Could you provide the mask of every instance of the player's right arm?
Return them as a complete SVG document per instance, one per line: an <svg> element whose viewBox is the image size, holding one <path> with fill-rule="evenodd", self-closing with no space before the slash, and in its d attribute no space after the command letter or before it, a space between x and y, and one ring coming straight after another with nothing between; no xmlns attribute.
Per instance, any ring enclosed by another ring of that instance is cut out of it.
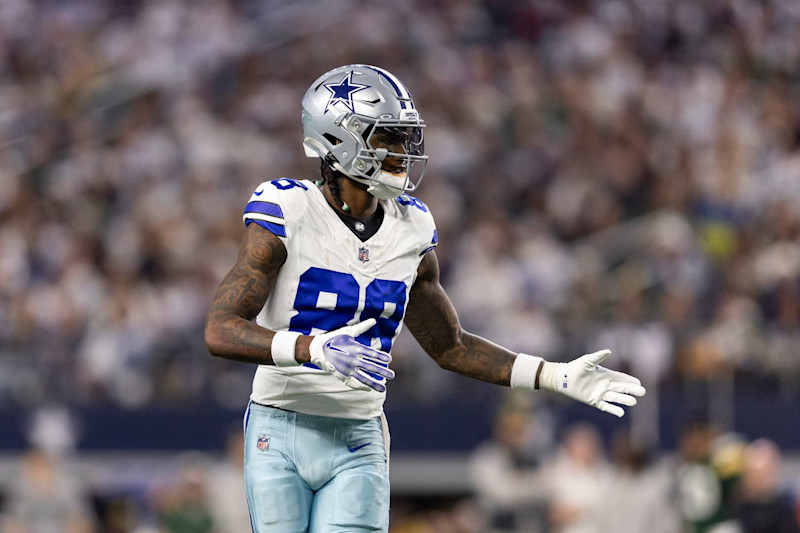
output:
<svg viewBox="0 0 800 533"><path fill-rule="evenodd" d="M208 313L204 332L205 342L210 353L218 357L262 365L275 364L282 366L292 366L310 362L355 389L373 389L383 393L386 381L393 378L395 373L387 367L391 359L389 354L358 343L354 339L375 325L374 319L348 326L320 335L312 336L289 332L276 332L258 325L254 320L261 310L274 287L279 271L287 258L287 249L277 235L257 224L249 224L241 243L237 260L218 288Z"/></svg>
<svg viewBox="0 0 800 533"><path fill-rule="evenodd" d="M213 299L206 321L204 335L207 348L212 355L228 359L258 364L272 364L271 345L275 332L257 325L254 320L263 307L274 285L279 270L287 258L286 248L277 236L256 224L249 224L245 230L236 262L220 284ZM298 362L310 361L308 356L310 337L298 340Z"/></svg>

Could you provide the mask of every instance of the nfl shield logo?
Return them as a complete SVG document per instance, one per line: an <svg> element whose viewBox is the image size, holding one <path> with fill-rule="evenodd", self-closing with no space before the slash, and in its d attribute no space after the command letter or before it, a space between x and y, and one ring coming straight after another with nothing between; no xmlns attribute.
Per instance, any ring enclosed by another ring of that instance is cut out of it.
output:
<svg viewBox="0 0 800 533"><path fill-rule="evenodd" d="M369 259L369 252L368 248L364 247L360 247L359 249L358 258L361 262L367 262Z"/></svg>
<svg viewBox="0 0 800 533"><path fill-rule="evenodd" d="M259 435L257 442L257 448L262 451L266 451L269 449L269 445L270 439L268 436L264 435Z"/></svg>

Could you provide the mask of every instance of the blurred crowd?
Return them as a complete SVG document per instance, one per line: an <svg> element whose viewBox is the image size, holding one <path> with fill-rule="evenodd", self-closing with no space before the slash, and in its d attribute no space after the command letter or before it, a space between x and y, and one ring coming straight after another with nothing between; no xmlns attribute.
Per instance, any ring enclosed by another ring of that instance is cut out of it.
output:
<svg viewBox="0 0 800 533"><path fill-rule="evenodd" d="M546 416L508 407L499 413L492 438L476 449L462 465L469 472L465 486L433 496L407 494L393 497L389 533L800 533L800 479L797 459L787 461L773 442L765 438L749 442L734 434L724 434L705 419L698 418L684 428L676 454L658 454L638 444L626 429L618 432L606 447L594 426L583 422L557 431ZM250 529L243 482L243 442L240 430L229 434L226 454L219 458L190 452L168 458L96 457L79 461L43 450L28 451L13 469L0 469L0 530L10 533L241 533Z"/></svg>
<svg viewBox="0 0 800 533"><path fill-rule="evenodd" d="M11 533L241 533L251 531L243 478L243 440L241 431L232 431L228 437L225 454L219 458L191 452L166 457L126 457L120 455L89 459L57 454L50 450L39 448L29 450L11 467L0 471L0 531Z"/></svg>
<svg viewBox="0 0 800 533"><path fill-rule="evenodd" d="M319 165L301 153L300 100L311 81L332 67L353 62L377 64L393 72L409 86L426 123L427 176L418 194L437 218L442 279L466 328L509 347L558 361L609 346L618 366L640 376L652 392L658 383L684 383L735 376L792 395L800 393L800 37L800 4L792 0L541 0L531 1L185 0L0 0L0 395L0 405L101 404L135 407L208 401L243 409L254 369L206 355L202 323L214 290L235 258L243 208L252 190L267 178L317 178ZM608 461L593 428L581 425L566 431L557 452L543 421L513 411L499 416L494 441L476 451L471 464L475 498L429 513L393 514L393 528L400 533L492 531L629 532L673 533L688 525L698 533L725 526L745 531L798 531L794 503L780 488L780 451L769 441L742 442L719 437L708 424L687 429L674 462L651 457L626 435L615 439ZM131 508L131 496L85 486L45 452L30 451L0 498L10 531L90 530L101 521L108 531L127 531L137 520L145 531L243 531L248 521L242 491L237 443L213 469L193 463L180 471L177 485L166 484ZM464 391L465 383L431 367L409 335L400 336L393 352L397 375L391 395L409 403Z"/></svg>
<svg viewBox="0 0 800 533"><path fill-rule="evenodd" d="M614 435L607 453L595 428L585 422L565 428L555 449L544 447L541 435L548 433L545 425L523 412L507 411L498 416L494 440L476 451L470 463L476 500L486 523L475 531L507 532L602 533L754 533L758 532L793 533L800 531L800 500L796 492L798 479L788 474L779 449L772 441L761 439L748 443L735 434L723 434L705 418L695 419L683 429L678 450L674 456L655 455L624 430Z"/></svg>
<svg viewBox="0 0 800 533"><path fill-rule="evenodd" d="M200 330L215 287L234 260L244 203L260 181L281 177L316 178L319 165L302 157L299 101L310 82L333 66L354 62L378 64L396 74L410 88L426 123L427 176L419 193L437 218L443 279L466 328L517 350L563 360L604 346L614 349L619 365L652 384L739 374L773 382L792 394L800 376L800 116L798 85L800 5L791 0L448 1L363 2L354 0L104 1L0 1L0 389L0 401L28 405L49 401L104 402L130 407L208 399L229 406L244 406L253 368L207 357ZM447 376L421 376L417 346L405 336L395 348L399 390L412 402L416 388L430 395Z"/></svg>

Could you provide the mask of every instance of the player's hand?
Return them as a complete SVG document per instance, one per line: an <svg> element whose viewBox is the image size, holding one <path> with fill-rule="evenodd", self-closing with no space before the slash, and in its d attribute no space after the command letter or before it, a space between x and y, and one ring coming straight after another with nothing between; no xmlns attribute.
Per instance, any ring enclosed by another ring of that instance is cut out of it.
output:
<svg viewBox="0 0 800 533"><path fill-rule="evenodd" d="M309 347L311 362L320 368L335 376L351 388L361 390L375 390L382 393L386 390L385 381L394 378L395 374L388 366L391 360L390 354L359 343L354 339L376 325L376 319L370 319L360 323L342 328L320 335L314 336Z"/></svg>
<svg viewBox="0 0 800 533"><path fill-rule="evenodd" d="M557 363L545 362L541 376L541 388L549 389L619 417L624 416L624 409L618 405L633 406L637 404L637 397L643 396L646 392L639 379L627 374L598 366L611 354L611 350L602 350L590 354L584 355L568 363Z"/></svg>

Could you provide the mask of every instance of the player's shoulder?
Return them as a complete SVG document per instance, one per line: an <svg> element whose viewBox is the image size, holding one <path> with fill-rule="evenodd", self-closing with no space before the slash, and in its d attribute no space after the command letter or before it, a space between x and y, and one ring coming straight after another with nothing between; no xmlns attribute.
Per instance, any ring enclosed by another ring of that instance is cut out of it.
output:
<svg viewBox="0 0 800 533"><path fill-rule="evenodd" d="M407 225L419 242L423 253L433 249L438 243L438 234L433 215L430 209L424 202L417 198L406 194L402 194L396 198L384 202L383 206L389 216L397 218Z"/></svg>
<svg viewBox="0 0 800 533"><path fill-rule="evenodd" d="M312 187L315 187L314 183L309 180L283 177L276 179L268 180L261 183L256 187L251 196L250 201L281 200L286 201L290 201L296 197L302 197L304 193L308 193Z"/></svg>
<svg viewBox="0 0 800 533"><path fill-rule="evenodd" d="M396 198L384 202L383 207L389 215L410 222L418 224L423 224L427 222L433 223L433 216L428 206L418 198L406 194L402 194Z"/></svg>
<svg viewBox="0 0 800 533"><path fill-rule="evenodd" d="M265 181L258 185L253 192L248 202L248 207L252 202L256 208L271 209L263 204L276 204L284 208L300 208L309 202L312 196L312 189L317 187L311 180L296 179L283 177L283 178Z"/></svg>
<svg viewBox="0 0 800 533"><path fill-rule="evenodd" d="M246 225L251 222L255 222L274 233L280 237L287 237L287 224L301 216L306 209L311 198L312 188L316 186L310 181L283 177L278 179L265 181L258 185L251 195L244 209L243 220Z"/></svg>

